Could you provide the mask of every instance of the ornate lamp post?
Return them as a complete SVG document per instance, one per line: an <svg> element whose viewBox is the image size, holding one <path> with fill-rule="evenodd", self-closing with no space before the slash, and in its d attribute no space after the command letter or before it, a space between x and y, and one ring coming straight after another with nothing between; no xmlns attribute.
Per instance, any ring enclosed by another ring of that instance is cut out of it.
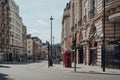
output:
<svg viewBox="0 0 120 80"><path fill-rule="evenodd" d="M74 55L74 70L76 73L76 57L77 51L76 48L77 50L76 45L76 37L77 33L75 32L74 34L75 29L74 31L74 27L72 27L71 30L72 31L74 36L73 35L72 47L72 51Z"/></svg>
<svg viewBox="0 0 120 80"><path fill-rule="evenodd" d="M102 64L103 72L105 72L105 0L103 0L103 46L102 50L103 48L102 57Z"/></svg>
<svg viewBox="0 0 120 80"><path fill-rule="evenodd" d="M52 23L53 17L51 15L50 19L51 23L51 55L50 62L50 66L53 66L52 53Z"/></svg>

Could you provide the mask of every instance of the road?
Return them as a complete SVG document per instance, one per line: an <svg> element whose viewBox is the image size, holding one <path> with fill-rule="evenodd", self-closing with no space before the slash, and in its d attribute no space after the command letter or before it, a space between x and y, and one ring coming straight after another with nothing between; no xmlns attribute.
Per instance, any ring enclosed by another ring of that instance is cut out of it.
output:
<svg viewBox="0 0 120 80"><path fill-rule="evenodd" d="M59 67L59 65L48 68L47 63L47 61L43 61L41 62L32 63L22 64L0 64L0 80L118 80L120 79L120 75L106 74L94 74L90 73L76 72Z"/></svg>

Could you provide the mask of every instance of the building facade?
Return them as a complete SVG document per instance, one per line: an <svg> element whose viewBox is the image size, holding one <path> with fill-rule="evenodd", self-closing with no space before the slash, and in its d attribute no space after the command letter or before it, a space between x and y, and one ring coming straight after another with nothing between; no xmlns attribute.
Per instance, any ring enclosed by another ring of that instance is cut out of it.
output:
<svg viewBox="0 0 120 80"><path fill-rule="evenodd" d="M42 44L41 40L37 37L32 37L33 43L33 60L36 59L40 59L42 50Z"/></svg>
<svg viewBox="0 0 120 80"><path fill-rule="evenodd" d="M67 49L71 49L71 42L67 42L70 38L70 41L72 37L71 36L70 20L70 3L67 3L66 8L65 7L62 21L62 28L61 41L62 39L61 44L62 48L61 49L61 53L64 54L64 53Z"/></svg>
<svg viewBox="0 0 120 80"><path fill-rule="evenodd" d="M47 59L48 51L48 49L45 43L43 43L41 47L41 55L40 59L44 60Z"/></svg>
<svg viewBox="0 0 120 80"><path fill-rule="evenodd" d="M76 40L77 51L77 55L76 60L77 58L77 63L81 63L89 65L96 65L101 66L102 64L102 54L103 40L105 36L106 51L106 63L112 63L107 60L113 60L115 64L118 64L115 60L120 61L115 55L120 56L119 53L120 53L118 49L117 49L120 44L119 45L120 33L120 26L119 22L120 18L120 9L119 4L120 6L120 1L118 0L105 0L105 8L104 7L103 5L104 5L102 0L70 0L70 1L67 5L69 4L70 6L68 14L70 14L69 21L71 22L68 24L67 24L66 20L64 16L65 12L66 13L64 9L64 12L62 25L63 23L65 24L66 22L67 25L63 26L62 29L62 49L69 50L70 45L68 47L68 43L71 44L72 44L72 41ZM109 54L107 48L111 46L118 50L118 52L114 53ZM103 14L104 9L105 9L105 29L104 26L104 12ZM64 35L63 34L68 31L69 30L70 34ZM63 42L68 42L67 44L63 44ZM114 56L114 60L111 55L113 54ZM66 37L68 38L70 39L66 39ZM114 47L118 46L117 47L117 48ZM69 27L70 29L68 29ZM104 34L105 32L105 35ZM113 46L114 45L116 46ZM109 59L108 57L109 56Z"/></svg>
<svg viewBox="0 0 120 80"><path fill-rule="evenodd" d="M29 35L28 33L27 38L27 55L29 59L31 59L33 54L33 41L30 33Z"/></svg>
<svg viewBox="0 0 120 80"><path fill-rule="evenodd" d="M19 7L15 2L14 0L9 0L9 3L11 12L10 16L11 20L10 25L11 25L10 34L10 43L11 47L10 45L11 49L11 53L13 54L13 58L15 58L17 55L20 59L20 55L22 55L22 19L19 15Z"/></svg>
<svg viewBox="0 0 120 80"><path fill-rule="evenodd" d="M10 30L9 32L10 26L10 16L9 18L10 12L9 4L8 1L10 0L0 0L0 62L2 58L3 59L7 60L7 56L9 52L9 44L10 42L9 38Z"/></svg>
<svg viewBox="0 0 120 80"><path fill-rule="evenodd" d="M33 60L34 62L36 59L40 59L42 51L42 44L41 40L37 37L31 37L31 34L28 34L27 37L27 54L28 58Z"/></svg>
<svg viewBox="0 0 120 80"><path fill-rule="evenodd" d="M27 33L27 29L26 26L23 25L22 28L22 55L21 55L23 59L23 61L25 61L27 56L27 35L26 37Z"/></svg>

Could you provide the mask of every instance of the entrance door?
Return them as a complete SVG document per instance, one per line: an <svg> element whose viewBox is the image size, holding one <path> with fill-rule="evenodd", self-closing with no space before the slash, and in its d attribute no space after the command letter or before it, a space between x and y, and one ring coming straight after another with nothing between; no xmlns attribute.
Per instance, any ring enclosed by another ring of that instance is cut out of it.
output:
<svg viewBox="0 0 120 80"><path fill-rule="evenodd" d="M89 65L96 65L97 57L97 42L93 40L90 42L90 48L89 61Z"/></svg>
<svg viewBox="0 0 120 80"><path fill-rule="evenodd" d="M89 59L89 65L95 65L96 64L97 56L97 50L90 50Z"/></svg>
<svg viewBox="0 0 120 80"><path fill-rule="evenodd" d="M83 64L83 46L80 46L79 51L79 63Z"/></svg>

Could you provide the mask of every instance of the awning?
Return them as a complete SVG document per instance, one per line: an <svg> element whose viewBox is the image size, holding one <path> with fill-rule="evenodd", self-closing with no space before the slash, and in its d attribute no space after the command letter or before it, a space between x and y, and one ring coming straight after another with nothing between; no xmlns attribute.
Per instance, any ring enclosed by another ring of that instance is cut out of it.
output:
<svg viewBox="0 0 120 80"><path fill-rule="evenodd" d="M115 13L109 16L109 20L112 22L120 22L120 12L116 13Z"/></svg>

